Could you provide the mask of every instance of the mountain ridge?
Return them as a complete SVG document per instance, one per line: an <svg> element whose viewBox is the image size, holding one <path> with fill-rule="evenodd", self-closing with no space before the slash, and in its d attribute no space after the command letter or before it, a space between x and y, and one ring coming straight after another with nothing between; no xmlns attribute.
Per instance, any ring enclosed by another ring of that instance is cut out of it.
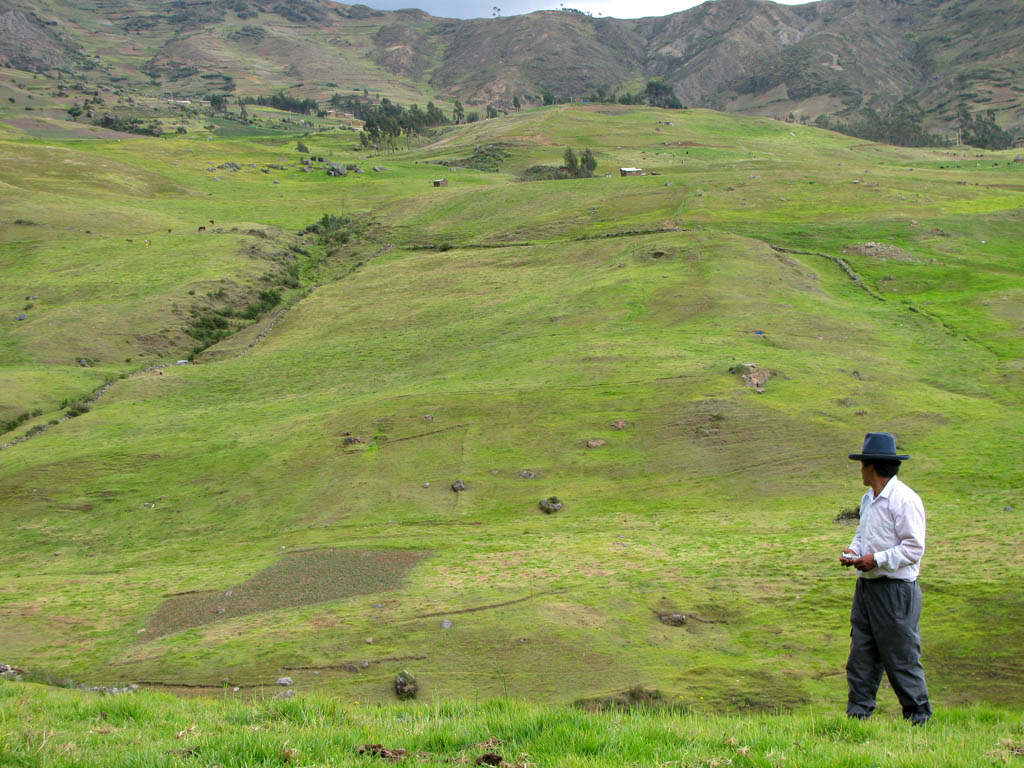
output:
<svg viewBox="0 0 1024 768"><path fill-rule="evenodd" d="M1017 132L1024 130L1024 8L1008 0L828 0L790 7L765 0L715 0L667 16L636 19L595 18L576 11L541 11L519 16L465 20L434 17L419 10L383 11L324 0L217 0L108 3L103 0L1 0L0 5L0 64L27 70L75 73L195 96L221 91L250 95L282 89L326 101L336 91L368 89L398 101L451 100L509 110L517 97L523 103L601 98L639 91L650 78L663 78L684 105L775 117L813 120L821 116L845 119L888 108L905 97L919 102L932 126L950 128L961 102L972 111L994 110L1001 125Z"/></svg>

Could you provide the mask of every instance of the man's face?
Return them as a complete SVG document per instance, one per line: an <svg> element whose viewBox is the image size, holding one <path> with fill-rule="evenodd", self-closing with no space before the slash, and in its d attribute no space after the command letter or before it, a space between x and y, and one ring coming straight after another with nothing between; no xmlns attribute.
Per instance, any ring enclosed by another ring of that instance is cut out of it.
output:
<svg viewBox="0 0 1024 768"><path fill-rule="evenodd" d="M873 474L873 467L864 461L862 459L861 464L862 484L869 487L872 486Z"/></svg>

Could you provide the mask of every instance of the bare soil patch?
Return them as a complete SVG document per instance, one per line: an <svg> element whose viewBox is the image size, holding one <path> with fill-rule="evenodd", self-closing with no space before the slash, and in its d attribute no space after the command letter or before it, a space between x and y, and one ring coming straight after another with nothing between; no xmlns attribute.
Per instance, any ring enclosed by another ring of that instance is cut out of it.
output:
<svg viewBox="0 0 1024 768"><path fill-rule="evenodd" d="M347 550L328 549L286 555L244 583L221 590L173 595L154 611L139 641L144 642L212 622L270 610L295 607L345 598L356 595L377 593L400 588L407 571L430 553L419 551L383 550Z"/></svg>

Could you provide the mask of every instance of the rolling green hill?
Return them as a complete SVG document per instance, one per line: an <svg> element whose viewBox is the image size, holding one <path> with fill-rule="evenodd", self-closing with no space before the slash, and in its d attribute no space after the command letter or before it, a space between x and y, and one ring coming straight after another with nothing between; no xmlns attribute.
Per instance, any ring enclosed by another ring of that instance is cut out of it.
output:
<svg viewBox="0 0 1024 768"><path fill-rule="evenodd" d="M1024 285L1018 251L1024 211L1024 167L1010 153L898 149L765 119L641 108L553 107L449 129L430 144L371 159L338 131L305 136L316 169L305 173L293 137L52 140L0 137L3 220L0 251L0 415L41 412L2 437L38 434L0 450L0 644L7 662L56 678L246 695L289 674L299 690L321 689L366 701L388 699L396 671L412 669L428 698L511 696L566 703L644 685L694 709L838 708L844 696L851 575L836 563L853 530L836 517L862 493L849 453L869 430L892 429L912 458L903 474L929 508L929 546L923 567L925 663L936 702L1021 705L1021 526ZM521 183L520 174L536 165L558 165L567 146L596 153L597 178ZM481 147L500 146L507 156L496 173L456 167ZM773 373L759 394L740 378L748 362ZM78 417L59 420L107 381L113 384ZM327 176L326 162L361 165L341 178ZM553 495L565 506L546 516L537 502ZM620 177L618 166L643 166L648 176ZM689 617L681 627L658 621L673 611Z"/></svg>

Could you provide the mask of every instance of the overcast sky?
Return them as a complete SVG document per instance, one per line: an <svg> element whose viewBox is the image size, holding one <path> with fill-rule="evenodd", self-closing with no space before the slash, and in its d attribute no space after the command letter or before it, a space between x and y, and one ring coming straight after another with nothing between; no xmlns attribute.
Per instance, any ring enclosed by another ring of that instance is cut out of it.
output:
<svg viewBox="0 0 1024 768"><path fill-rule="evenodd" d="M434 16L461 18L488 18L494 16L494 6L499 7L501 16L517 15L538 10L556 10L561 3L557 0L510 0L506 3L499 0L361 0L366 6L386 10L396 10L402 8L419 8ZM599 16L610 16L618 18L633 18L668 15L699 4L702 0L567 0L563 5ZM788 5L808 0L790 0Z"/></svg>

